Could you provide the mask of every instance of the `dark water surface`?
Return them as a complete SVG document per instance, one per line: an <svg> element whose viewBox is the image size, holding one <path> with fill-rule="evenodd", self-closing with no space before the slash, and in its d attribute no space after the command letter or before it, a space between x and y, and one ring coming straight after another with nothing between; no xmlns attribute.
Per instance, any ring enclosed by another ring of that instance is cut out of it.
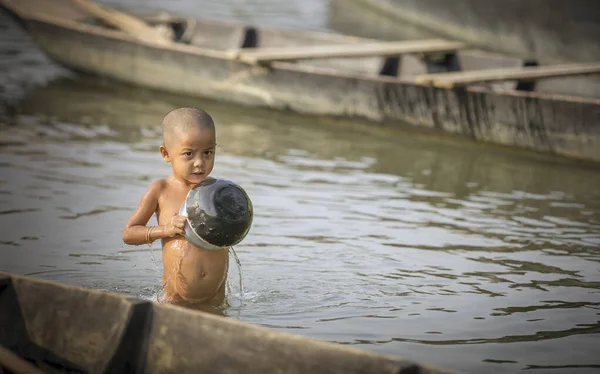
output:
<svg viewBox="0 0 600 374"><path fill-rule="evenodd" d="M195 105L207 109L217 121L219 147L213 176L233 179L245 188L253 200L256 214L253 229L237 250L243 266L244 291L241 295L235 265L230 275L232 306L224 312L228 317L293 333L354 346L468 372L594 372L599 369L600 295L600 175L597 168L559 159L365 125L255 110L139 90L70 74L50 63L23 33L3 15L0 19L0 81L3 125L0 129L0 270L152 299L158 292L161 270L159 246L122 246L121 230L149 182L171 172L156 150L160 142L159 119L174 106ZM311 28L327 28L327 3L322 1L235 1L225 3L172 1L172 10L201 16ZM146 2L157 8L166 1Z"/></svg>

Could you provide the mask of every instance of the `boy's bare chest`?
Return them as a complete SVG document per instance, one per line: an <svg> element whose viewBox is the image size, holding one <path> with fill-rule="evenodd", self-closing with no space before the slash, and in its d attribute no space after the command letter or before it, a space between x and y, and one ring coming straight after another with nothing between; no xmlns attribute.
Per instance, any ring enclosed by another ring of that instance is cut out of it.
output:
<svg viewBox="0 0 600 374"><path fill-rule="evenodd" d="M157 217L159 224L163 224L168 222L172 217L178 214L181 207L185 200L188 191L183 189L171 188L166 188L159 197L158 202Z"/></svg>

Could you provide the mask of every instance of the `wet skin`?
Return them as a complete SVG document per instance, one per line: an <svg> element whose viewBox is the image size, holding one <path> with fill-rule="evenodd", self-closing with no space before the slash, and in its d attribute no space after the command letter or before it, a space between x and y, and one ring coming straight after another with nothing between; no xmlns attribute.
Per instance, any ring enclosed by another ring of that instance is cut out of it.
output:
<svg viewBox="0 0 600 374"><path fill-rule="evenodd" d="M164 293L162 301L177 304L203 304L220 305L224 300L229 256L226 248L215 251L203 250L189 243L183 236L185 227L186 218L179 215L179 210L191 188L206 178L213 169L216 141L215 130L199 125L178 129L174 129L167 144L160 147L161 154L166 162L171 163L173 172L166 178L153 182L144 193L139 205L125 226L123 233L123 241L128 244L147 244L149 226L146 226L152 215L156 214L158 226L151 227L150 241L160 239L162 243L163 274L162 281Z"/></svg>

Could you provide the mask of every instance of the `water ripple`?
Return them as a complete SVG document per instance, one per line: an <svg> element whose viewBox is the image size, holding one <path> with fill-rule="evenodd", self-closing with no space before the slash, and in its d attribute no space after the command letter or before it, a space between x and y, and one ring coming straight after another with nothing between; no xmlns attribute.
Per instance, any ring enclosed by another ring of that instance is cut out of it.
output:
<svg viewBox="0 0 600 374"><path fill-rule="evenodd" d="M554 367L570 368L574 361L564 349L577 353L581 368L594 368L600 323L600 285L598 274L600 259L600 176L596 170L576 163L555 162L467 142L438 139L376 126L254 110L119 86L84 77L55 80L18 100L9 126L2 124L1 161L0 269L153 300L160 290L161 269L159 244L133 247L121 244L121 229L150 181L167 176L171 168L159 157L160 118L175 105L200 105L212 113L217 123L219 140L214 176L234 180L246 189L255 207L254 225L248 237L236 248L242 263L244 294L235 289L230 293L236 302L224 312L228 317L298 334L403 356L407 354L436 365L488 372L515 365L529 370ZM0 53L11 54L20 42L0 42ZM192 6L179 1L175 7Z"/></svg>

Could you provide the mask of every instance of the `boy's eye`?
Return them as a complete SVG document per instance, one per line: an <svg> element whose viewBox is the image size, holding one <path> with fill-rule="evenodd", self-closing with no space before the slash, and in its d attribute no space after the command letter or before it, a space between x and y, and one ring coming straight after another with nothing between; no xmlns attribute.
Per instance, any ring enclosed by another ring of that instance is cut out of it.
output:
<svg viewBox="0 0 600 374"><path fill-rule="evenodd" d="M210 150L207 151L205 151L204 154L207 155L207 156L212 154L214 152Z"/></svg>
<svg viewBox="0 0 600 374"><path fill-rule="evenodd" d="M188 157L192 155L192 152L189 151L187 152L182 153L186 156L188 156Z"/></svg>

